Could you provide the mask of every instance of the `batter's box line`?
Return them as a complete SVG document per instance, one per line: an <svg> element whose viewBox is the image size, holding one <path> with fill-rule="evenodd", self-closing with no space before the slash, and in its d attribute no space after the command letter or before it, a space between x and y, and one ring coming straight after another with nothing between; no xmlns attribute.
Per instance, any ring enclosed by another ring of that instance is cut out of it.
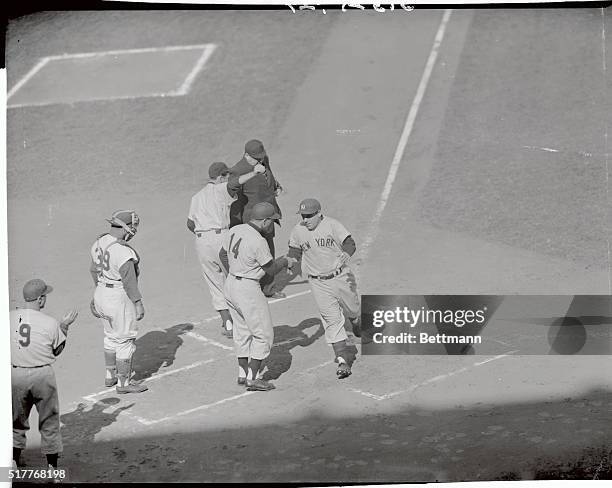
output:
<svg viewBox="0 0 612 488"><path fill-rule="evenodd" d="M442 375L437 375L407 389L397 391L381 395L377 395L373 393L353 388L347 388L347 390L367 397L379 401L387 400L404 393L412 393L419 388L420 388L429 384L444 380L451 377L465 372L469 370L483 365L509 356L515 353L519 352L519 350L514 350L492 357L482 361L476 362L470 365Z"/></svg>
<svg viewBox="0 0 612 488"><path fill-rule="evenodd" d="M189 50L203 50L202 54L186 77L181 85L178 89L166 92L152 93L141 96L119 96L108 98L102 98L105 100L128 99L154 97L177 96L184 96L188 93L197 76L202 70L217 46L216 44L210 43L197 45L171 46L131 49L103 51L98 52L80 53L47 56L40 59L38 63L25 75L19 80L7 94L7 104L7 108L16 108L28 106L41 106L62 103L60 102L12 104L8 104L11 97L29 81L46 65L52 61L71 59L78 59L111 56L137 54L155 52L167 52ZM98 100L102 99L92 99L86 101ZM74 103L78 103L81 101L75 101Z"/></svg>

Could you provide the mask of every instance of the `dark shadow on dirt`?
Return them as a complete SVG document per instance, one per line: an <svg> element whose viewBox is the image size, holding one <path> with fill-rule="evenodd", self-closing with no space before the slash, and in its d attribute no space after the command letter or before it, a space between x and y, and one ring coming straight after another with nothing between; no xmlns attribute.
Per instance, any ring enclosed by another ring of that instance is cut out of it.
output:
<svg viewBox="0 0 612 488"><path fill-rule="evenodd" d="M264 374L264 380L275 380L290 369L292 361L292 357L291 350L296 347L308 347L325 334L320 318L310 318L302 321L295 327L285 325L274 327L274 341L276 345L272 349L270 355L264 362L268 369ZM304 331L318 325L318 328L313 332L307 335Z"/></svg>
<svg viewBox="0 0 612 488"><path fill-rule="evenodd" d="M318 410L289 422L275 420L276 410L270 409L263 425L237 428L199 429L195 416L192 430L183 432L129 429L122 438L92 443L94 435L117 416L104 414L100 404L87 411L81 408L62 416L65 447L59 462L69 470L71 481L140 482L256 482L330 483L353 482L372 483L565 479L612 479L612 422L610 416L612 391L594 390L588 394L548 401L518 402L510 404L457 407L441 410L405 407L392 413L377 412L374 408L359 417L334 414L327 415ZM262 395L276 395L278 391L251 395L242 401L241 409L261 408ZM40 453L29 450L24 460L30 467L44 460ZM206 415L220 415L224 413L211 411Z"/></svg>
<svg viewBox="0 0 612 488"><path fill-rule="evenodd" d="M130 409L135 403L131 403L106 412L106 410L120 402L120 399L115 397L109 397L96 402L92 405L87 405L80 402L74 411L63 414L60 418L61 424L61 433L64 444L75 444L82 443L84 447L93 444L96 435L103 429L114 423L121 412Z"/></svg>
<svg viewBox="0 0 612 488"><path fill-rule="evenodd" d="M182 334L193 330L194 325L190 323L182 323L173 326L161 331L157 330L149 332L136 340L136 349L133 361L134 381L142 380L150 377L163 367L168 367L172 365L175 359L177 351L183 344Z"/></svg>

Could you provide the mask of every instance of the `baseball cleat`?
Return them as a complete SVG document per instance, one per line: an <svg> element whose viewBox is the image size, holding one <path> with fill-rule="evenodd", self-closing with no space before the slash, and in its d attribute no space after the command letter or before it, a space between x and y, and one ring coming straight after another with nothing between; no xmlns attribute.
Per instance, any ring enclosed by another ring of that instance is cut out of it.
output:
<svg viewBox="0 0 612 488"><path fill-rule="evenodd" d="M276 292L271 295L267 295L266 297L270 299L277 299L286 298L286 294L282 292Z"/></svg>
<svg viewBox="0 0 612 488"><path fill-rule="evenodd" d="M148 387L143 384L134 382L130 382L121 386L118 383L116 387L116 392L119 394L140 393L148 390Z"/></svg>
<svg viewBox="0 0 612 488"><path fill-rule="evenodd" d="M240 378L237 378L237 384L243 386L247 385L246 384L246 378L242 377L238 377Z"/></svg>
<svg viewBox="0 0 612 488"><path fill-rule="evenodd" d="M261 379L249 380L247 378L246 382L247 390L250 391L268 391L276 388L274 385L266 381Z"/></svg>
<svg viewBox="0 0 612 488"><path fill-rule="evenodd" d="M346 378L352 374L351 369L349 365L345 363L341 363L338 367L336 372L338 379L342 379Z"/></svg>

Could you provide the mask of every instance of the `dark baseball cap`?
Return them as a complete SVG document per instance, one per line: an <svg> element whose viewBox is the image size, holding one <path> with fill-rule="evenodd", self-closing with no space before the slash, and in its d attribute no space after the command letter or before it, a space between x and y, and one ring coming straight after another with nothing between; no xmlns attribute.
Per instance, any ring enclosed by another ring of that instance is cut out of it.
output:
<svg viewBox="0 0 612 488"><path fill-rule="evenodd" d="M311 198L302 200L299 205L298 214L315 214L321 210L321 205L318 200Z"/></svg>
<svg viewBox="0 0 612 488"><path fill-rule="evenodd" d="M267 202L261 202L254 205L251 212L251 220L260 220L268 218L275 219L280 219L281 217L279 213L277 213L275 207L271 203Z"/></svg>
<svg viewBox="0 0 612 488"><path fill-rule="evenodd" d="M221 175L226 174L229 172L229 168L227 166L224 162L213 162L210 166L208 171L209 173L209 178L214 179Z"/></svg>
<svg viewBox="0 0 612 488"><path fill-rule="evenodd" d="M23 295L24 299L28 302L37 300L40 296L48 294L52 292L53 288L45 283L42 279L32 279L25 284L23 288Z"/></svg>
<svg viewBox="0 0 612 488"><path fill-rule="evenodd" d="M249 141L245 145L245 152L250 156L256 159L260 159L266 156L266 152L262 142L254 139Z"/></svg>

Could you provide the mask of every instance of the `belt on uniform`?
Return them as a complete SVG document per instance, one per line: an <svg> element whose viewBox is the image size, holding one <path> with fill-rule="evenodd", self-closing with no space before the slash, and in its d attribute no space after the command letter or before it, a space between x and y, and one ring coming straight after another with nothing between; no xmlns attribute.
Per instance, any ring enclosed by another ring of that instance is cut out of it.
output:
<svg viewBox="0 0 612 488"><path fill-rule="evenodd" d="M246 279L255 281L259 281L258 279L245 277L241 276L234 275L232 274L233 277L238 280Z"/></svg>
<svg viewBox="0 0 612 488"><path fill-rule="evenodd" d="M104 286L108 288L119 288L123 286L123 285L118 283L118 284L107 283L103 282L99 282L99 284Z"/></svg>
<svg viewBox="0 0 612 488"><path fill-rule="evenodd" d="M12 365L13 368L24 368L28 369L35 368L39 368L44 367L49 365L47 364L43 364L45 365L31 366L22 366Z"/></svg>
<svg viewBox="0 0 612 488"><path fill-rule="evenodd" d="M198 236L196 237L201 237L205 234L203 233L211 232L215 232L216 234L220 234L223 230L227 230L227 227L223 227L225 228L217 228L202 230L195 231L195 234Z"/></svg>
<svg viewBox="0 0 612 488"><path fill-rule="evenodd" d="M329 274L325 275L310 275L309 273L308 277L312 279L326 280L331 279L339 275L342 271L344 267L341 267Z"/></svg>

